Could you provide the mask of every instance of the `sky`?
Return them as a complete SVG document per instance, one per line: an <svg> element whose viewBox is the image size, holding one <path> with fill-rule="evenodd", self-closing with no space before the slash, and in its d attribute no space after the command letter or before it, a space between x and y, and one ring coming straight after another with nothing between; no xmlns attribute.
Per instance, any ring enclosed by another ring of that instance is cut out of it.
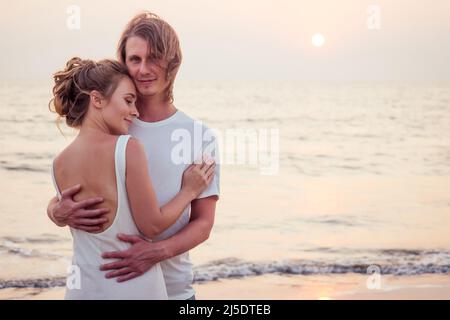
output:
<svg viewBox="0 0 450 320"><path fill-rule="evenodd" d="M178 78L190 80L270 80L331 81L450 81L450 0L316 0L312 1L292 0L145 0L129 0L122 2L99 0L38 0L17 0L13 2L2 1L0 5L1 67L0 80L49 79L54 71L62 68L67 60L73 56L93 59L114 58L117 42L126 23L140 10L149 10L159 15L173 26L179 36L184 57ZM68 21L73 21L73 13L66 11L73 4L80 8L80 29L68 28ZM325 42L321 47L315 47L310 39L316 34L322 34ZM379 16L368 7L375 4L379 10Z"/></svg>

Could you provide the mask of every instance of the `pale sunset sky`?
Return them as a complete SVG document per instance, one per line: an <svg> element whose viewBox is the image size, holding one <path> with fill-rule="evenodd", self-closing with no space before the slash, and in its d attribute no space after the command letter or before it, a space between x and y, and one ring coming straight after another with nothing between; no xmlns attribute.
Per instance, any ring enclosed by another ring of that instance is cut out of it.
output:
<svg viewBox="0 0 450 320"><path fill-rule="evenodd" d="M155 0L151 1L129 0L123 2L106 0L38 0L18 0L13 2L2 1L0 5L1 59L1 80L48 79L53 72L63 67L66 61L73 56L95 59L114 58L117 41L126 23L135 13L145 9L158 14L172 25L179 35L184 56L179 78L190 80L256 80L347 81L450 81L450 0L316 0L312 1L290 0ZM71 30L66 26L69 15L66 11L71 4L80 7L80 29ZM367 22L370 14L367 10L370 5L378 5L380 9L379 29L368 29ZM316 34L323 34L324 44L318 48L312 44L312 37Z"/></svg>

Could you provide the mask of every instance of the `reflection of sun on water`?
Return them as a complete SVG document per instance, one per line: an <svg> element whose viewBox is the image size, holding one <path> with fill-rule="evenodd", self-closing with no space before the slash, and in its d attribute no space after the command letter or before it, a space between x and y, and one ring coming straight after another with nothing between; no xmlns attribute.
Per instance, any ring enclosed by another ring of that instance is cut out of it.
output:
<svg viewBox="0 0 450 320"><path fill-rule="evenodd" d="M323 46L325 42L325 38L322 34L318 33L313 35L311 40L313 45L316 47L321 47Z"/></svg>

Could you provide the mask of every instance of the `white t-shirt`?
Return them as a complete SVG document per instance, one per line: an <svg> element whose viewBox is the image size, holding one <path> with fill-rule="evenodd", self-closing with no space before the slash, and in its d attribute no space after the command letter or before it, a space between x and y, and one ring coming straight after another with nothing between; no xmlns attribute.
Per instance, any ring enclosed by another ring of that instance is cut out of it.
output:
<svg viewBox="0 0 450 320"><path fill-rule="evenodd" d="M167 119L156 122L146 122L136 119L130 127L129 133L143 144L147 155L149 171L160 206L164 205L174 197L180 190L183 171L195 160L200 158L205 153L216 160L215 176L210 185L198 198L203 198L215 195L219 196L220 164L216 137L211 130L198 121L191 118L179 110ZM196 293L192 287L193 277L192 264L189 258L189 251L161 262L160 264L162 269L169 299L187 299ZM190 217L190 204L177 221L154 240L160 240L169 238L188 224Z"/></svg>

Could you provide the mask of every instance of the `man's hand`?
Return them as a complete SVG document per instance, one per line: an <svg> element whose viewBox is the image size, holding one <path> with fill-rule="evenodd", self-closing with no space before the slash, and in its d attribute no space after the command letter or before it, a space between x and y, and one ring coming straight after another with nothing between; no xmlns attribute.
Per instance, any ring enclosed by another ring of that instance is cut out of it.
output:
<svg viewBox="0 0 450 320"><path fill-rule="evenodd" d="M81 185L77 185L62 191L60 200L54 203L51 202L48 209L49 213L49 216L57 225L62 226L68 225L73 228L89 232L93 232L100 231L103 224L109 220L104 215L109 212L109 208L91 209L87 209L90 207L103 202L103 198L92 198L77 202L73 201L73 196L81 190Z"/></svg>
<svg viewBox="0 0 450 320"><path fill-rule="evenodd" d="M142 275L157 263L170 257L164 246L159 242L149 242L139 236L119 234L118 237L121 241L128 242L132 244L130 248L124 251L107 252L102 254L102 258L107 259L118 259L117 261L110 263L101 265L100 270L104 271L113 270L105 274L105 278L117 278L117 282L123 282Z"/></svg>

